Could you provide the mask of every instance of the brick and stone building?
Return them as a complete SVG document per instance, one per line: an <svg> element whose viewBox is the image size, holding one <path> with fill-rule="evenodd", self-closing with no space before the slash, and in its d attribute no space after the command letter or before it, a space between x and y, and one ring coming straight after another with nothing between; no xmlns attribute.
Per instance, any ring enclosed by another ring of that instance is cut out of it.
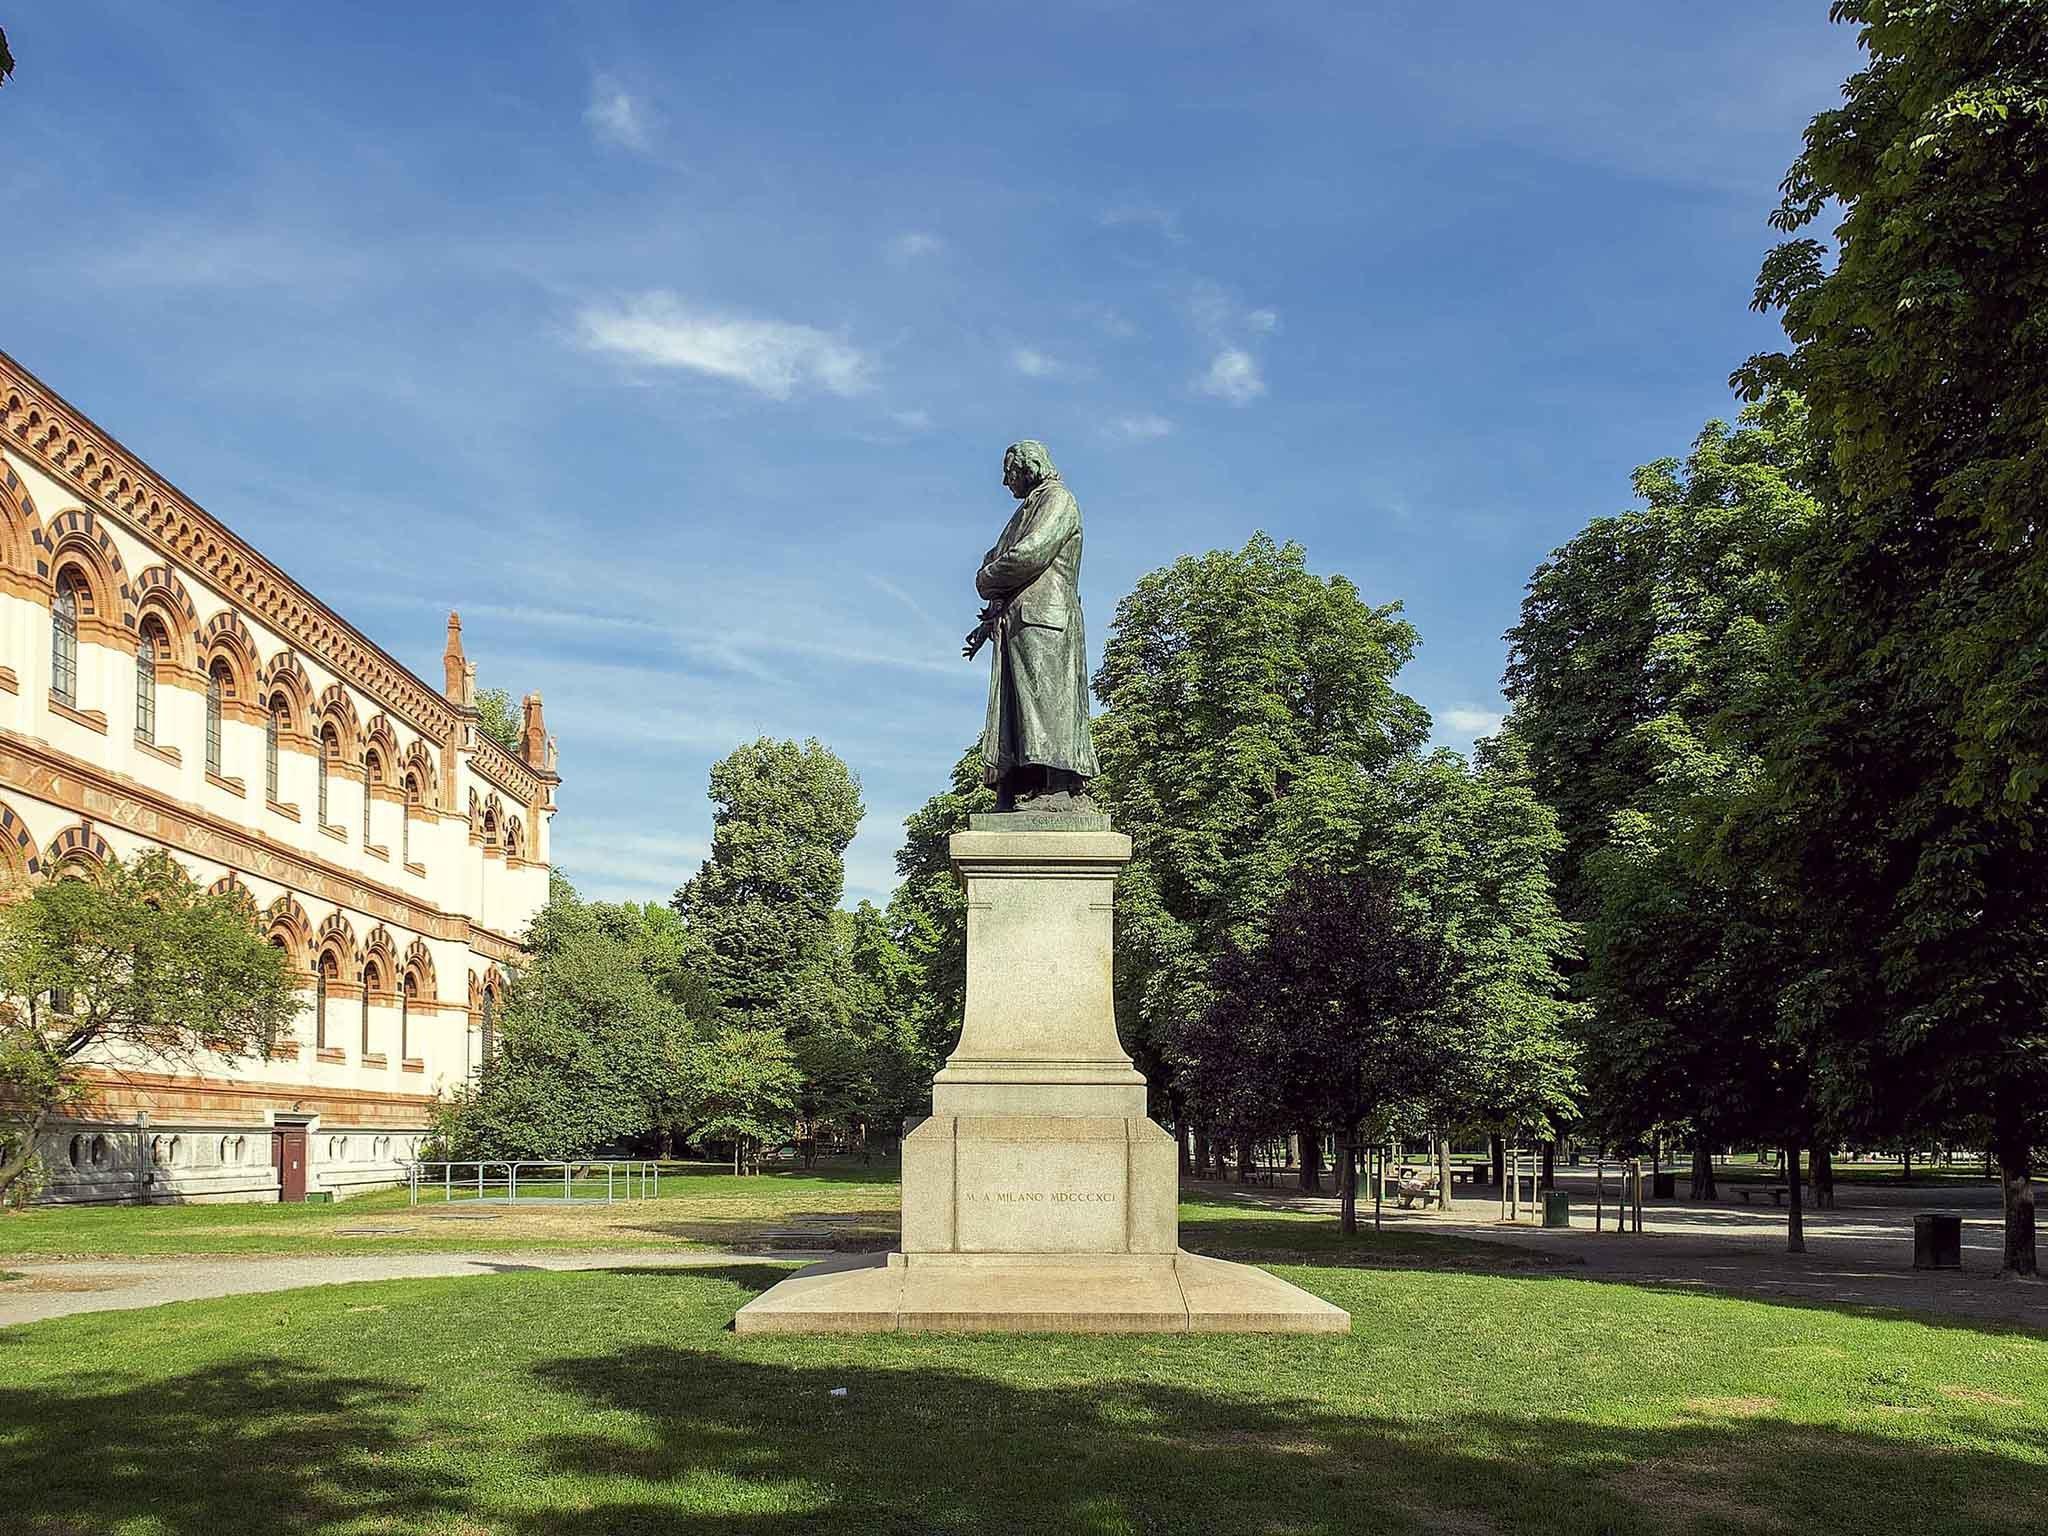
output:
<svg viewBox="0 0 2048 1536"><path fill-rule="evenodd" d="M45 1200L278 1199L324 1190L339 1194L400 1179L426 1127L434 1093L466 1081L492 1049L495 1011L527 921L547 897L548 827L558 778L538 695L527 695L516 750L483 733L456 615L449 615L442 688L420 679L3 353L0 357L0 880L43 880L161 846L205 885L247 890L265 931L302 978L306 1008L265 1061L172 1069L162 1063L99 1063L90 1117L53 1127L44 1138Z"/></svg>

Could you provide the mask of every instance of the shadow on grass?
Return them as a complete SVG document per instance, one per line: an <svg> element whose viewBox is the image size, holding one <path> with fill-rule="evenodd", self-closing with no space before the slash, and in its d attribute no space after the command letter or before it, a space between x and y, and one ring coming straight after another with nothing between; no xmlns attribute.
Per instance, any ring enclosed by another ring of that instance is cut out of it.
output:
<svg viewBox="0 0 2048 1536"><path fill-rule="evenodd" d="M174 1536L337 1530L504 1532L520 1536L794 1536L794 1532L1047 1532L1530 1533L1534 1536L1785 1529L1816 1533L1972 1533L2036 1529L2048 1502L2048 1432L1951 1404L1925 1440L1906 1438L1914 1401L1874 1369L1848 1405L1855 1428L1789 1423L1767 1399L1698 1399L1674 1423L1595 1423L1545 1399L1541 1379L1529 1380L1522 1411L1472 1411L1447 1403L1397 1413L1375 1391L1370 1369L1401 1370L1400 1358L1309 1338L727 1339L720 1343L639 1345L556 1354L521 1370L538 1393L510 1391L483 1404L488 1422L447 1420L434 1391L262 1360L211 1366L138 1386L125 1377L79 1376L32 1391L0 1386L0 1530L38 1536L140 1527ZM653 1287L678 1274L758 1292L789 1272L776 1265L617 1271ZM443 1471L407 1454L424 1442L441 1448ZM1629 1414L1625 1389L1590 1411Z"/></svg>
<svg viewBox="0 0 2048 1536"><path fill-rule="evenodd" d="M328 1375L299 1363L244 1360L138 1385L129 1377L76 1375L59 1391L0 1387L0 1489L7 1490L0 1528L24 1536L111 1531L146 1518L148 1530L175 1536L226 1536L229 1532L313 1531L346 1524L385 1529L432 1522L464 1507L460 1481L393 1463L407 1443L394 1422L418 1391L384 1382Z"/></svg>
<svg viewBox="0 0 2048 1536"><path fill-rule="evenodd" d="M587 1488L618 1480L583 1509L533 1515L519 1529L576 1536L657 1531L747 1536L814 1531L1507 1532L1568 1533L1779 1528L1825 1533L2021 1531L2048 1506L2043 1436L2009 1436L1998 1451L1914 1445L1887 1437L1771 1420L1759 1403L1702 1402L1696 1416L1659 1429L1595 1424L1551 1414L1448 1413L1418 1424L1312 1401L1260 1400L1244 1391L1194 1391L1165 1380L1089 1374L1083 1348L1070 1384L1026 1387L926 1364L801 1364L689 1349L644 1346L615 1354L557 1359L536 1367L543 1384L606 1412L632 1415L634 1434L553 1434L537 1448L548 1467ZM1270 1340L1259 1350L1314 1351L1314 1342ZM733 1270L727 1277L757 1283L775 1272ZM829 1357L835 1346L817 1339L808 1353Z"/></svg>

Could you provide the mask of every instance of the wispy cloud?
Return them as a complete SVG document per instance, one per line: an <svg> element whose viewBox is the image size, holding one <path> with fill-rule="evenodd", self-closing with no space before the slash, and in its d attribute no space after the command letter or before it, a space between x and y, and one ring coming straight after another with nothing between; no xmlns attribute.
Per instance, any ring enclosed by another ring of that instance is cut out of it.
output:
<svg viewBox="0 0 2048 1536"><path fill-rule="evenodd" d="M933 424L932 418L929 412L923 409L911 409L892 412L891 419L898 427L907 432L920 433L930 430Z"/></svg>
<svg viewBox="0 0 2048 1536"><path fill-rule="evenodd" d="M802 389L817 388L842 397L858 394L868 388L871 361L864 353L840 337L809 325L711 311L687 304L670 292L653 291L611 304L588 304L576 315L577 338L583 347L651 367L689 371L737 383L773 399L786 400Z"/></svg>
<svg viewBox="0 0 2048 1536"><path fill-rule="evenodd" d="M1490 734L1498 730L1506 718L1502 711L1462 706L1455 706L1443 710L1439 717L1445 726L1462 735L1479 736Z"/></svg>
<svg viewBox="0 0 2048 1536"><path fill-rule="evenodd" d="M1149 227L1169 241L1179 243L1184 240L1177 211L1146 200L1130 199L1105 209L1100 216L1100 223L1106 227Z"/></svg>
<svg viewBox="0 0 2048 1536"><path fill-rule="evenodd" d="M590 99L583 114L586 125L598 143L642 153L650 152L658 123L653 111L644 100L629 93L617 79L600 73L593 78Z"/></svg>
<svg viewBox="0 0 2048 1536"><path fill-rule="evenodd" d="M1139 413L1114 417L1106 426L1111 435L1133 442L1153 441L1171 435L1174 430L1174 422L1155 413Z"/></svg>
<svg viewBox="0 0 2048 1536"><path fill-rule="evenodd" d="M1208 366L1193 383L1200 392L1238 406L1246 405L1268 392L1261 363L1249 348L1254 338L1272 334L1279 326L1278 312L1270 307L1245 308L1219 285L1206 281L1196 284L1188 299L1188 313L1195 329L1213 349Z"/></svg>
<svg viewBox="0 0 2048 1536"><path fill-rule="evenodd" d="M1016 371L1028 377L1038 378L1051 376L1060 370L1057 361L1044 353L1029 347L1019 347L1012 352L1011 362Z"/></svg>
<svg viewBox="0 0 2048 1536"><path fill-rule="evenodd" d="M914 230L900 233L887 242L886 252L890 260L899 265L906 265L942 254L946 244L940 237L927 231Z"/></svg>
<svg viewBox="0 0 2048 1536"><path fill-rule="evenodd" d="M1238 347L1225 347L1215 354L1206 370L1196 381L1195 387L1202 392L1239 406L1246 405L1268 392L1258 361L1248 352Z"/></svg>

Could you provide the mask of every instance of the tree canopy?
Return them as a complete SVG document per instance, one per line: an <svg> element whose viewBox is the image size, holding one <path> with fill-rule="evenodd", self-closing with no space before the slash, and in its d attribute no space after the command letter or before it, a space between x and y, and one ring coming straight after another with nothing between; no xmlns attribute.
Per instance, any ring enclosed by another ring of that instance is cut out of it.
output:
<svg viewBox="0 0 2048 1536"><path fill-rule="evenodd" d="M0 1124L10 1133L0 1153L0 1198L30 1170L36 1136L51 1116L79 1108L90 1098L88 1067L143 1064L154 1070L196 1071L263 1055L301 1009L285 955L260 936L246 891L210 892L199 887L169 853L150 849L129 862L115 859L83 876L40 880L0 908Z"/></svg>
<svg viewBox="0 0 2048 1536"><path fill-rule="evenodd" d="M1843 1110L1877 1127L1985 1122L2007 1181L2006 1266L2035 1270L2030 1162L2048 1082L2048 696L2048 434L2048 38L2038 7L1987 0L1837 0L1835 17L1858 25L1868 64L1846 83L1843 105L1813 118L1773 222L1790 236L1763 263L1754 303L1780 313L1792 350L1753 358L1735 377L1749 396L1794 389L1806 398L1823 475L1816 524L1791 567L1791 699L1768 754L1773 798L1785 837L1774 850L1815 953L1795 995L1803 1027L1827 1058ZM1839 208L1833 252L1804 229Z"/></svg>

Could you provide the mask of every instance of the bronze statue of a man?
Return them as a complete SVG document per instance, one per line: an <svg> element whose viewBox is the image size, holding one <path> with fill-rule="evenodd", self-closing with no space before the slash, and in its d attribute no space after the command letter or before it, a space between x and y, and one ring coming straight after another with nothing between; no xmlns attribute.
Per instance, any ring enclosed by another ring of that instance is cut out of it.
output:
<svg viewBox="0 0 2048 1536"><path fill-rule="evenodd" d="M968 635L964 654L971 659L987 639L995 640L985 727L981 743L985 780L997 790L999 810L1087 811L1086 783L1099 773L1089 722L1085 636L1078 586L1082 548L1081 512L1042 443L1027 440L1010 445L1003 458L1003 484L1021 503L977 570L976 589L985 602L978 627Z"/></svg>

